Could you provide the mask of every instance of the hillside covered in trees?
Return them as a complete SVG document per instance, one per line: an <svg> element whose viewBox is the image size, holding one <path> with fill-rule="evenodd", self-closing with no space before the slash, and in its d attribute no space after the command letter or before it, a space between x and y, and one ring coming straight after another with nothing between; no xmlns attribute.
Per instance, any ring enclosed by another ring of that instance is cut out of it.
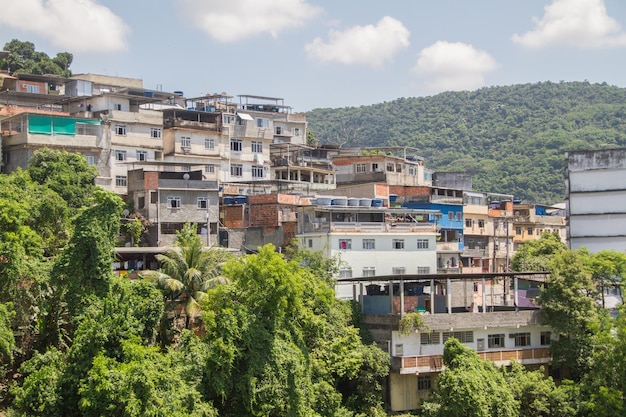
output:
<svg viewBox="0 0 626 417"><path fill-rule="evenodd" d="M472 173L474 189L480 191L514 194L516 198L539 203L555 203L564 200L564 152L576 150L626 147L626 88L583 82L542 83L484 88L470 92L448 92L429 97L405 98L368 106L333 109L329 108L315 109L307 113L309 127L320 142L339 144L343 147L398 146L410 146L418 149L428 168L434 171L463 171Z"/></svg>

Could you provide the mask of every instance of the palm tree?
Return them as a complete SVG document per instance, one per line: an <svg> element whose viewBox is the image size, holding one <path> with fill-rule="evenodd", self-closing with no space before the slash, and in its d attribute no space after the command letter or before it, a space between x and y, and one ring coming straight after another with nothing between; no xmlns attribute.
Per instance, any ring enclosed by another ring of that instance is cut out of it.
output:
<svg viewBox="0 0 626 417"><path fill-rule="evenodd" d="M186 319L185 326L188 330L193 320L199 315L201 308L199 302L207 296L206 291L220 284L229 283L228 279L221 275L221 267L228 257L229 253L213 248L208 248L203 245L200 238L196 234L196 226L188 223L177 234L175 246L156 256L162 266L159 271L145 271L141 275L149 279L155 280L164 291L174 299L182 299L186 301L185 306Z"/></svg>

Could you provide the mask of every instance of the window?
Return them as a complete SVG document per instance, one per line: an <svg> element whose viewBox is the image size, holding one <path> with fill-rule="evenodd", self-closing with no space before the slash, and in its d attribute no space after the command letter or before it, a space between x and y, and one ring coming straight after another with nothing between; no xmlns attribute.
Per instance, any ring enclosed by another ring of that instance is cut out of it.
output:
<svg viewBox="0 0 626 417"><path fill-rule="evenodd" d="M181 136L181 147L184 148L190 148L191 146L191 139L192 138L183 136L182 138Z"/></svg>
<svg viewBox="0 0 626 417"><path fill-rule="evenodd" d="M412 176L416 175L416 171L415 167L411 166L410 166L408 171L409 173L409 175L414 175Z"/></svg>
<svg viewBox="0 0 626 417"><path fill-rule="evenodd" d="M479 219L478 222L478 227L480 228L484 228L485 226L485 224L484 219Z"/></svg>
<svg viewBox="0 0 626 417"><path fill-rule="evenodd" d="M542 346L546 346L551 344L551 332L549 331L544 331L540 333L540 343Z"/></svg>
<svg viewBox="0 0 626 417"><path fill-rule="evenodd" d="M294 136L300 136L301 130L300 132L300 128L294 128L293 133Z"/></svg>
<svg viewBox="0 0 626 417"><path fill-rule="evenodd" d="M200 209L207 209L209 205L209 198L207 197L197 197L197 208Z"/></svg>
<svg viewBox="0 0 626 417"><path fill-rule="evenodd" d="M40 90L40 87L37 85L33 85L25 84L27 94L28 93L39 94Z"/></svg>
<svg viewBox="0 0 626 417"><path fill-rule="evenodd" d="M177 209L181 207L181 197L175 196L168 196L167 199L167 207L170 208Z"/></svg>
<svg viewBox="0 0 626 417"><path fill-rule="evenodd" d="M432 388L431 376L429 375L418 375L418 382L417 380L418 387L418 391L430 391Z"/></svg>
<svg viewBox="0 0 626 417"><path fill-rule="evenodd" d="M363 164L356 164L356 173L365 173L366 171L366 164L362 163Z"/></svg>
<svg viewBox="0 0 626 417"><path fill-rule="evenodd" d="M392 242L392 248L397 250L401 250L404 249L404 239L393 239Z"/></svg>
<svg viewBox="0 0 626 417"><path fill-rule="evenodd" d="M138 197L138 208L141 209L145 208L145 198L143 195L142 197Z"/></svg>
<svg viewBox="0 0 626 417"><path fill-rule="evenodd" d="M505 335L503 334L490 334L492 335L488 335L488 348L504 348L505 346Z"/></svg>
<svg viewBox="0 0 626 417"><path fill-rule="evenodd" d="M255 178L262 178L264 177L263 166L252 166L252 177Z"/></svg>
<svg viewBox="0 0 626 417"><path fill-rule="evenodd" d="M497 230L499 228L500 224L498 220L494 220L493 224L494 226L494 230Z"/></svg>
<svg viewBox="0 0 626 417"><path fill-rule="evenodd" d="M363 267L362 272L362 277L371 277L375 276L375 267Z"/></svg>
<svg viewBox="0 0 626 417"><path fill-rule="evenodd" d="M127 177L125 176L116 176L116 186L119 187L126 187L127 185Z"/></svg>
<svg viewBox="0 0 626 417"><path fill-rule="evenodd" d="M418 266L417 269L417 274L429 274L430 272L430 267L426 266Z"/></svg>
<svg viewBox="0 0 626 417"><path fill-rule="evenodd" d="M126 126L124 125L115 125L114 130L115 135L125 136L126 134Z"/></svg>
<svg viewBox="0 0 626 417"><path fill-rule="evenodd" d="M116 110L121 111L122 109L122 105L120 104L114 104L113 106L115 111Z"/></svg>
<svg viewBox="0 0 626 417"><path fill-rule="evenodd" d="M473 292L478 292L478 282L473 282Z"/></svg>
<svg viewBox="0 0 626 417"><path fill-rule="evenodd" d="M308 238L307 243L308 248L312 248L313 246L313 239L309 239Z"/></svg>
<svg viewBox="0 0 626 417"><path fill-rule="evenodd" d="M516 333L515 336L515 346L518 347L529 346L531 343L530 337L530 333Z"/></svg>
<svg viewBox="0 0 626 417"><path fill-rule="evenodd" d="M417 239L417 249L428 249L429 247L429 240L427 239Z"/></svg>
<svg viewBox="0 0 626 417"><path fill-rule="evenodd" d="M448 214L448 220L453 221L455 218L455 213L451 211L449 211Z"/></svg>
<svg viewBox="0 0 626 417"><path fill-rule="evenodd" d="M406 272L406 268L404 267L392 267L392 274L395 275L404 275Z"/></svg>
<svg viewBox="0 0 626 417"><path fill-rule="evenodd" d="M204 144L205 149L214 150L215 148L215 141L214 139L206 138L205 137Z"/></svg>
<svg viewBox="0 0 626 417"><path fill-rule="evenodd" d="M95 165L95 159L93 155L85 155L85 157L87 161L88 165Z"/></svg>
<svg viewBox="0 0 626 417"><path fill-rule="evenodd" d="M527 230L529 236L533 235L533 228L531 227L530 226Z"/></svg>
<svg viewBox="0 0 626 417"><path fill-rule="evenodd" d="M205 173L214 173L215 171L215 165L205 165L204 170Z"/></svg>
<svg viewBox="0 0 626 417"><path fill-rule="evenodd" d="M394 164L392 163L388 163L386 167L386 170L389 172L394 172Z"/></svg>
<svg viewBox="0 0 626 417"><path fill-rule="evenodd" d="M364 250L375 250L375 239L363 239L362 244L363 251Z"/></svg>
<svg viewBox="0 0 626 417"><path fill-rule="evenodd" d="M162 134L162 129L160 128L151 128L150 131L150 137L156 139L157 139L161 138Z"/></svg>
<svg viewBox="0 0 626 417"><path fill-rule="evenodd" d="M516 235L521 235L522 233L522 227L517 226L516 229Z"/></svg>
<svg viewBox="0 0 626 417"><path fill-rule="evenodd" d="M348 267L344 267L339 269L339 278L352 278L352 269Z"/></svg>
<svg viewBox="0 0 626 417"><path fill-rule="evenodd" d="M262 153L263 151L263 143L259 141L252 141L251 144L251 151L254 153Z"/></svg>
<svg viewBox="0 0 626 417"><path fill-rule="evenodd" d="M235 176L239 177L243 175L243 166L240 164L232 164L230 168L230 172L231 176Z"/></svg>
<svg viewBox="0 0 626 417"><path fill-rule="evenodd" d="M457 212L455 213L456 217L456 221L461 221L463 220L463 216L462 212Z"/></svg>
<svg viewBox="0 0 626 417"><path fill-rule="evenodd" d="M115 160L118 161L125 161L127 158L127 151L125 150L116 150L115 153Z"/></svg>
<svg viewBox="0 0 626 417"><path fill-rule="evenodd" d="M380 172L378 163L372 163L372 171L375 172Z"/></svg>
<svg viewBox="0 0 626 417"><path fill-rule="evenodd" d="M155 191L151 191L150 194L150 203L152 204L156 204L158 201L158 193Z"/></svg>
<svg viewBox="0 0 626 417"><path fill-rule="evenodd" d="M275 134L278 135L282 135L283 130L282 127L278 126L276 126L275 129Z"/></svg>
<svg viewBox="0 0 626 417"><path fill-rule="evenodd" d="M350 250L351 248L351 239L339 239L339 248L343 250Z"/></svg>
<svg viewBox="0 0 626 417"><path fill-rule="evenodd" d="M147 161L147 158L148 152L143 150L137 150L136 153L136 159L139 161Z"/></svg>
<svg viewBox="0 0 626 417"><path fill-rule="evenodd" d="M269 120L267 119L261 118L257 118L256 120L257 126L258 128L262 128L266 129L269 128Z"/></svg>
<svg viewBox="0 0 626 417"><path fill-rule="evenodd" d="M226 124L235 124L235 121L236 119L234 115L226 114L224 114L222 115L223 119L223 123Z"/></svg>
<svg viewBox="0 0 626 417"><path fill-rule="evenodd" d="M240 139L231 139L230 144L230 149L231 151L240 152L242 151L242 140Z"/></svg>
<svg viewBox="0 0 626 417"><path fill-rule="evenodd" d="M465 220L465 227L472 227L473 225L473 220L468 218L466 219Z"/></svg>
<svg viewBox="0 0 626 417"><path fill-rule="evenodd" d="M445 343L448 338L453 337L460 341L462 343L472 343L473 341L473 331L455 331L453 332L443 332L442 335L443 339L443 343Z"/></svg>
<svg viewBox="0 0 626 417"><path fill-rule="evenodd" d="M438 332L423 332L421 333L420 334L420 345L440 344L440 333Z"/></svg>

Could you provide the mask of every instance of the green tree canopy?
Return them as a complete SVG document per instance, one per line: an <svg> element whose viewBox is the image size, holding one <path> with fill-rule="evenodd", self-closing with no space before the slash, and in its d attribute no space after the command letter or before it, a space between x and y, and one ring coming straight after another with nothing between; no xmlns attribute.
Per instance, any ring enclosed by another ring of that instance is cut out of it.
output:
<svg viewBox="0 0 626 417"><path fill-rule="evenodd" d="M3 50L10 53L7 57L0 59L0 69L8 71L12 73L23 73L44 75L48 74L59 75L65 77L71 77L70 67L73 60L73 55L68 52L59 52L54 58L50 58L46 53L36 51L34 43L26 41L22 41L14 39L5 44Z"/></svg>
<svg viewBox="0 0 626 417"><path fill-rule="evenodd" d="M59 151L43 147L35 152L29 162L28 170L33 181L46 185L60 195L67 203L71 207L75 209L89 205L95 189L95 179L98 174L96 168L88 164L86 159L80 154L66 151Z"/></svg>

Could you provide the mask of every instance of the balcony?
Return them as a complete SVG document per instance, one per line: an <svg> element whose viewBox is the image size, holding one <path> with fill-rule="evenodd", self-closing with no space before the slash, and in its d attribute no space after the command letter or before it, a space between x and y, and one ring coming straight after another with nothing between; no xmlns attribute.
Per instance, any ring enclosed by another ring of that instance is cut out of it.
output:
<svg viewBox="0 0 626 417"><path fill-rule="evenodd" d="M481 360L488 360L493 362L499 366L505 366L509 365L514 361L523 365L540 364L549 364L551 359L548 348L530 348L528 349L506 350L477 352ZM437 372L443 371L444 367L442 355L425 355L421 356L414 356L392 357L392 370L401 374L413 374Z"/></svg>

